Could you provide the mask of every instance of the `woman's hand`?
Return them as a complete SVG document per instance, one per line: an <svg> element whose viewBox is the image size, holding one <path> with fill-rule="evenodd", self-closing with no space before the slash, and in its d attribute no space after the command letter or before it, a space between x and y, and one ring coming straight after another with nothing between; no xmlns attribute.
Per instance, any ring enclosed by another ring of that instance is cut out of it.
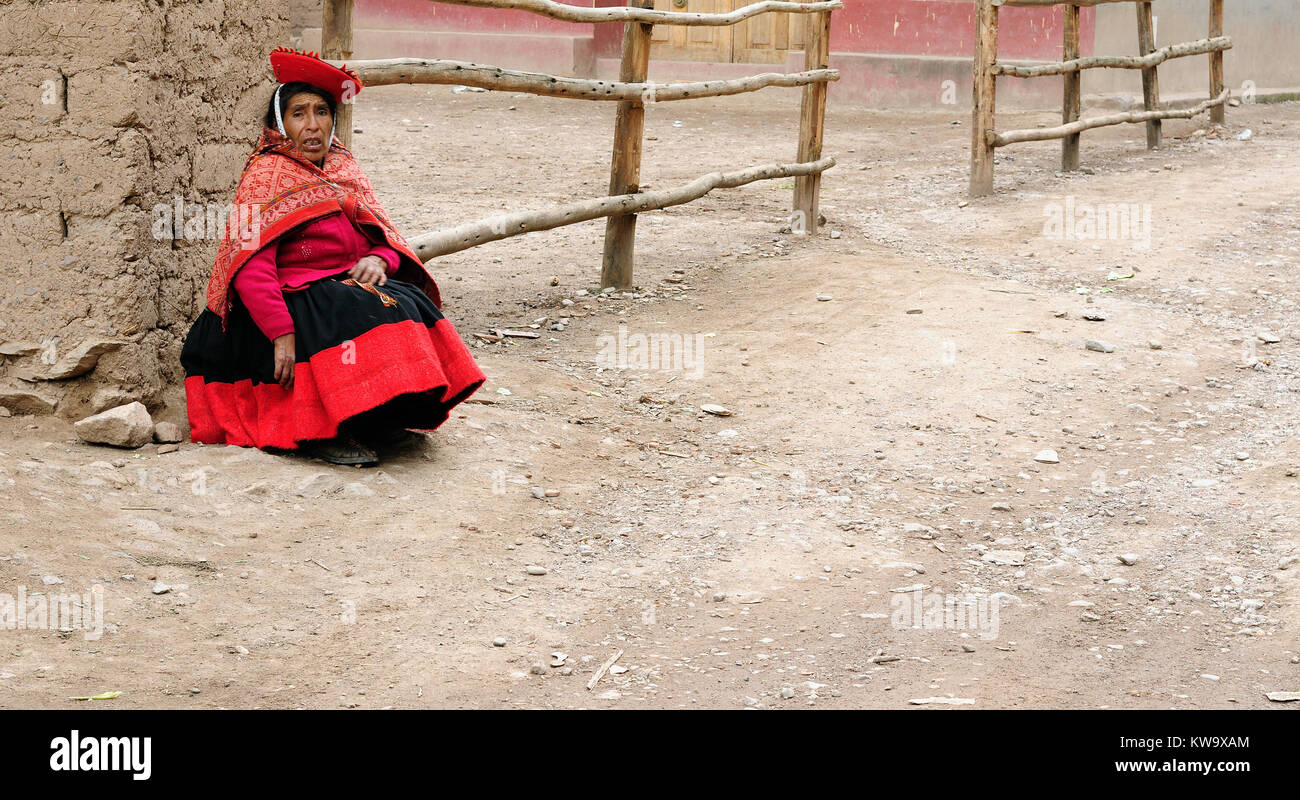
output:
<svg viewBox="0 0 1300 800"><path fill-rule="evenodd" d="M274 342L274 377L285 390L293 387L296 351L294 334L290 333L276 338Z"/></svg>
<svg viewBox="0 0 1300 800"><path fill-rule="evenodd" d="M379 256L370 255L362 258L349 270L348 276L361 283L375 284L381 286L387 282L387 262Z"/></svg>

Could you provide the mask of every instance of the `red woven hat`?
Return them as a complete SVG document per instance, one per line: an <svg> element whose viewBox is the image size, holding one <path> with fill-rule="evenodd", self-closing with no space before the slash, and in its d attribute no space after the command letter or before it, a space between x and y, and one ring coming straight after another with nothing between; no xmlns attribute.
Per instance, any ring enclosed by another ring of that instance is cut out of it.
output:
<svg viewBox="0 0 1300 800"><path fill-rule="evenodd" d="M338 103L343 103L346 95L349 99L360 93L363 86L357 74L345 66L338 68L321 59L315 51L301 51L284 47L278 47L268 55L276 78L279 83L304 82L329 92Z"/></svg>

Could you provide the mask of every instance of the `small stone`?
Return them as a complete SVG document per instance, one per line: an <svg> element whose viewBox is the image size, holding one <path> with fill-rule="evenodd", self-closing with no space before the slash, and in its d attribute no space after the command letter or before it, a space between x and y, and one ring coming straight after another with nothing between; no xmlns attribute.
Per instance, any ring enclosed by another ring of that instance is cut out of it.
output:
<svg viewBox="0 0 1300 800"><path fill-rule="evenodd" d="M712 595L712 600L719 603L724 602L726 598L726 594L720 591L716 592ZM1285 569L1287 567L1278 567L1281 569Z"/></svg>
<svg viewBox="0 0 1300 800"><path fill-rule="evenodd" d="M793 687L787 686L782 688L780 693L782 698L786 699L790 699L795 697L796 693Z"/></svg>
<svg viewBox="0 0 1300 800"><path fill-rule="evenodd" d="M506 637L502 637L498 636L492 640L492 645L495 647L505 647L507 643Z"/></svg>
<svg viewBox="0 0 1300 800"><path fill-rule="evenodd" d="M183 437L179 426L174 423L163 421L158 423L154 426L153 437L156 442L163 443L178 443L182 441Z"/></svg>
<svg viewBox="0 0 1300 800"><path fill-rule="evenodd" d="M1096 340L1087 340L1085 343L1085 348L1090 351L1106 353L1111 353L1115 352L1115 347L1107 342Z"/></svg>
<svg viewBox="0 0 1300 800"><path fill-rule="evenodd" d="M58 577L50 575L47 575L42 577L42 583L46 585L53 585L62 584L64 581Z"/></svg>
<svg viewBox="0 0 1300 800"><path fill-rule="evenodd" d="M564 666L559 670L559 674L566 677L573 675L573 668L569 666Z"/></svg>
<svg viewBox="0 0 1300 800"><path fill-rule="evenodd" d="M1081 616L1081 620L1086 621L1099 621L1101 617L1089 611L1084 611Z"/></svg>
<svg viewBox="0 0 1300 800"><path fill-rule="evenodd" d="M1270 692L1265 695L1270 701L1279 702L1293 702L1300 701L1300 691L1277 691Z"/></svg>
<svg viewBox="0 0 1300 800"><path fill-rule="evenodd" d="M1160 341L1156 340L1152 340L1148 342L1149 349L1158 351L1163 349L1163 345Z"/></svg>
<svg viewBox="0 0 1300 800"><path fill-rule="evenodd" d="M1265 344L1273 344L1281 342L1282 338L1275 332L1264 330L1266 331L1261 331L1256 334L1258 339Z"/></svg>
<svg viewBox="0 0 1300 800"><path fill-rule="evenodd" d="M0 418L7 418L12 416L12 412L8 408L4 406L0 406Z"/></svg>
<svg viewBox="0 0 1300 800"><path fill-rule="evenodd" d="M1237 452L1235 456L1238 461L1246 461L1250 459L1250 453L1243 451L1241 452Z"/></svg>
<svg viewBox="0 0 1300 800"><path fill-rule="evenodd" d="M1134 566L1139 560L1139 555L1134 553L1125 553L1117 556L1119 562L1127 566Z"/></svg>
<svg viewBox="0 0 1300 800"><path fill-rule="evenodd" d="M554 489L549 489L544 491L544 497L549 498L553 498L559 496L559 491Z"/></svg>
<svg viewBox="0 0 1300 800"><path fill-rule="evenodd" d="M830 239L837 239L841 238L841 232L837 230L830 232Z"/></svg>
<svg viewBox="0 0 1300 800"><path fill-rule="evenodd" d="M1041 463L1059 463L1059 456L1054 450L1046 449L1037 453L1034 458L1035 461Z"/></svg>
<svg viewBox="0 0 1300 800"><path fill-rule="evenodd" d="M834 298L830 295L822 294L818 294L816 297L817 300L823 302L829 302Z"/></svg>
<svg viewBox="0 0 1300 800"><path fill-rule="evenodd" d="M538 486L533 486L530 490L533 497L537 499L545 499L546 495L545 490Z"/></svg>
<svg viewBox="0 0 1300 800"><path fill-rule="evenodd" d="M1090 321L1106 321L1107 315L1103 312L1099 310L1090 310L1083 313L1083 319Z"/></svg>
<svg viewBox="0 0 1300 800"><path fill-rule="evenodd" d="M992 511L998 511L1009 512L1013 510L1011 504L1006 502L997 502L992 505Z"/></svg>
<svg viewBox="0 0 1300 800"><path fill-rule="evenodd" d="M961 645L964 652L968 653L972 653L976 652L976 648L971 645L962 643L964 644Z"/></svg>
<svg viewBox="0 0 1300 800"><path fill-rule="evenodd" d="M536 662L531 665L530 669L530 673L534 675L546 675L548 670L545 664L541 662Z"/></svg>
<svg viewBox="0 0 1300 800"><path fill-rule="evenodd" d="M1023 551L1001 550L990 550L982 556L981 560L985 562L997 565L1016 566L1023 566L1025 563L1025 554Z"/></svg>
<svg viewBox="0 0 1300 800"><path fill-rule="evenodd" d="M1291 555L1280 558L1277 569L1281 570L1286 570L1300 563L1300 555Z"/></svg>
<svg viewBox="0 0 1300 800"><path fill-rule="evenodd" d="M548 570L542 566L536 565L528 565L525 569L526 574L533 576L543 576L548 574Z"/></svg>
<svg viewBox="0 0 1300 800"><path fill-rule="evenodd" d="M153 586L151 590L154 595L161 595L172 591L172 587L162 582L156 582Z"/></svg>
<svg viewBox="0 0 1300 800"><path fill-rule="evenodd" d="M176 452L180 450L180 445L175 443L160 444L156 452L161 455Z"/></svg>
<svg viewBox="0 0 1300 800"><path fill-rule="evenodd" d="M912 315L918 315L923 313L923 309L919 308L913 308L906 310L905 314Z"/></svg>

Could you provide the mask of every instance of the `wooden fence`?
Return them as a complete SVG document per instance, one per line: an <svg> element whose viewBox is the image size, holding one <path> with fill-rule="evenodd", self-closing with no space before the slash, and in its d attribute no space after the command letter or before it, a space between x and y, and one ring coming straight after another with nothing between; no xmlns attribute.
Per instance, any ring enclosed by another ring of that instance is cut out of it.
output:
<svg viewBox="0 0 1300 800"><path fill-rule="evenodd" d="M1161 120L1173 118L1190 118L1211 109L1213 122L1224 123L1224 106L1230 95L1224 86L1223 52L1232 47L1231 38L1223 35L1223 0L1210 0L1209 38L1156 48L1152 2L1148 0L977 0L977 29L974 71L974 99L970 195L974 197L992 194L994 185L994 156L996 148L1019 142L1063 139L1062 169L1069 172L1079 167L1081 132L1094 128L1125 123L1146 123L1148 149L1158 148L1161 142ZM1003 6L1049 6L1064 5L1063 61L1031 66L1011 65L997 61L999 8ZM995 127L996 82L999 75L1023 78L1064 75L1063 125L1055 127L998 132ZM1135 57L1081 57L1079 32L1081 7L1107 4L1127 1L1136 5L1140 55ZM1081 72L1093 68L1140 69L1143 81L1145 111L1081 118ZM1210 99L1192 108L1169 110L1160 108L1157 66L1170 59L1209 53L1210 57Z"/></svg>
<svg viewBox="0 0 1300 800"><path fill-rule="evenodd" d="M607 216L601 276L601 287L632 288L636 213L695 200L714 189L735 187L763 179L795 177L792 226L809 233L816 232L821 173L835 164L835 159L821 156L828 82L839 79L838 71L828 68L830 12L843 7L842 0L803 3L764 0L724 13L710 14L654 10L652 0L629 0L627 7L597 8L573 6L547 0L430 0L452 4L526 11L573 23L624 23L619 81L605 81L566 77L442 59L403 58L351 61L352 0L324 0L322 56L335 61L347 60L366 86L394 84L450 84L573 99L617 102L609 196L575 202L549 209L500 215L410 238L411 245L424 261L487 242ZM803 88L796 162L711 173L677 188L641 193L639 189L645 108L648 104L743 93L774 86ZM738 79L657 85L647 78L653 25L719 26L735 24L759 14L772 12L805 14L805 69L795 74L765 73ZM339 121L345 145L351 142L351 107L340 110Z"/></svg>

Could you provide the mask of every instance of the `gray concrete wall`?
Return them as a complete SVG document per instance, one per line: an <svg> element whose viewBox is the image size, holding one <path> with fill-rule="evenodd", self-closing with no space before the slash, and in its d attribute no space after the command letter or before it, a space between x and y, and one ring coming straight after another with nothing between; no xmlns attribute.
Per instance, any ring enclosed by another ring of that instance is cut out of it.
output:
<svg viewBox="0 0 1300 800"><path fill-rule="evenodd" d="M1224 33L1234 38L1234 48L1225 54L1225 82L1238 95L1245 81L1252 81L1258 90L1300 88L1300 10L1298 0L1225 0ZM1209 0L1157 0L1154 5L1157 22L1157 45L1162 46L1205 38L1208 34ZM1135 4L1122 3L1097 7L1096 15L1095 55L1134 55L1138 54ZM1209 96L1209 56L1193 56L1167 62L1158 69L1162 96L1198 92ZM1140 72L1132 70L1089 70L1083 75L1084 94L1124 94L1142 96Z"/></svg>

